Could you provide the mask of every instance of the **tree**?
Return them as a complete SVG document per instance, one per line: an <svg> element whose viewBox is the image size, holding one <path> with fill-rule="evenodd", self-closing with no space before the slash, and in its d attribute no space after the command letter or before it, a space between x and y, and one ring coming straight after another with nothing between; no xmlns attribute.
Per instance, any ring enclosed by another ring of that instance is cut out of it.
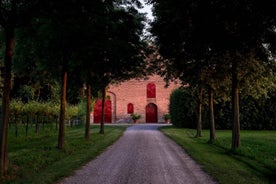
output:
<svg viewBox="0 0 276 184"><path fill-rule="evenodd" d="M82 16L83 9L88 1L77 2L75 1L65 1L61 0L57 1L46 2L43 13L46 17L39 20L42 22L38 22L38 26L40 31L39 37L41 42L39 45L40 49L44 50L44 55L41 59L42 63L44 60L44 67L50 70L54 73L54 71L60 75L61 86L60 101L59 133L58 138L58 148L63 150L65 142L65 114L67 97L67 88L68 72L73 71L76 66L75 55L78 48L79 38L80 31L79 26L71 26L74 25L78 25L79 21L81 20Z"/></svg>
<svg viewBox="0 0 276 184"><path fill-rule="evenodd" d="M225 66L221 60L215 55L209 58L206 67L204 67L203 74L203 82L206 89L207 87L208 95L209 113L210 133L210 137L209 141L212 142L214 141L216 137L215 132L216 126L215 122L215 118L214 105L215 105L217 101L222 101L223 99L227 99L228 93L226 89L225 91L225 86L227 86L230 84L229 75L227 71L229 70L229 67ZM224 70L224 73L220 72Z"/></svg>
<svg viewBox="0 0 276 184"><path fill-rule="evenodd" d="M16 44L14 49L13 64L12 71L13 69L13 85L11 93L11 98L21 99L24 102L28 102L28 98L29 99L40 101L53 101L58 102L57 95L56 91L60 88L57 83L57 81L53 74L50 73L46 67L45 69L45 63L41 62L41 58L43 58L41 51L38 45L45 42L40 41L39 36L40 32L37 25L37 21L33 21L28 26L19 28L16 31L16 35L15 39L17 44ZM36 18L38 21L41 18ZM44 62L46 61L42 59Z"/></svg>
<svg viewBox="0 0 276 184"><path fill-rule="evenodd" d="M268 53L274 51L270 48L275 48L271 39L267 39L267 35L275 35L275 16L270 6L275 7L276 2L269 0L264 2L260 1L198 1L194 2L188 1L183 1L175 2L163 1L161 2L153 0L154 8L154 12L156 16L156 20L153 25L153 33L157 36L156 40L160 48L160 53L168 59L172 59L176 63L191 62L192 57L197 63L201 62L194 53L199 53L199 57L214 56L218 56L223 58L223 64L231 67L232 83L232 117L233 121L232 140L232 149L238 148L240 144L239 92L239 67L241 63L248 58L249 54L253 52L255 59L266 61L269 60ZM265 47L267 43L270 47Z"/></svg>
<svg viewBox="0 0 276 184"><path fill-rule="evenodd" d="M87 92L86 96L87 95L86 114L86 121L85 136L86 140L89 140L90 138L90 121L91 105L91 86L89 83L87 86L87 90L86 94Z"/></svg>
<svg viewBox="0 0 276 184"><path fill-rule="evenodd" d="M15 29L22 26L26 25L30 20L33 17L38 14L39 5L40 1L33 1L31 2L23 0L8 0L4 1L0 1L0 25L2 26L5 37L5 47L4 70L4 89L3 93L0 129L0 176L2 177L6 174L8 167L7 137L8 124L9 110L10 99L11 85L11 78L12 58L13 54L14 44Z"/></svg>
<svg viewBox="0 0 276 184"><path fill-rule="evenodd" d="M196 137L201 137L202 127L202 113L203 91L204 86L203 75L205 68L208 63L209 53L208 45L204 43L204 41L195 39L193 36L195 34L191 31L195 28L189 26L187 18L189 16L182 12L189 8L181 3L180 2L180 6L175 6L175 2L169 2L169 1L160 3L154 1L154 13L156 17L156 21L153 22L151 31L156 37L156 42L159 47L159 52L165 59L169 63L165 64L167 69L164 75L167 76L164 78L177 78L184 82L182 83L184 84L188 83L192 86L198 86L198 99L197 126L197 130ZM170 7L169 12L167 7ZM167 36L168 33L171 36ZM182 29L182 27L186 29Z"/></svg>
<svg viewBox="0 0 276 184"><path fill-rule="evenodd" d="M100 129L100 133L104 133L104 109L105 93L107 86L111 83L117 83L135 77L137 77L146 71L147 64L145 59L146 55L145 51L146 45L145 41L141 39L144 25L143 26L144 16L135 9L132 1L128 1L127 7L120 2L114 1L106 1L96 5L98 8L88 13L86 17L92 17L89 19L83 19L81 23L81 29L84 37L80 39L82 46L78 55L80 61L79 68L83 71L83 80L86 85L96 85L96 88L100 90L102 94L102 117ZM98 84L93 84L89 81L97 81ZM87 118L86 124L87 130L89 127ZM138 6L140 6L140 2L136 2Z"/></svg>

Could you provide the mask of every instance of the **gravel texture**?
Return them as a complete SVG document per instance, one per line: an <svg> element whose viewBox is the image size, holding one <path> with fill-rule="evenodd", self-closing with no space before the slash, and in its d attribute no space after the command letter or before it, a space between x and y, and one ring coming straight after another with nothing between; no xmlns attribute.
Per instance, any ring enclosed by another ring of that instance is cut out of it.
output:
<svg viewBox="0 0 276 184"><path fill-rule="evenodd" d="M145 124L141 125L136 125L129 127L122 137L117 142L111 146L101 155L78 170L71 176L62 180L59 184L210 184L215 183L207 174L203 172L199 165L187 155L183 149L161 133L157 128L163 125L157 124Z"/></svg>

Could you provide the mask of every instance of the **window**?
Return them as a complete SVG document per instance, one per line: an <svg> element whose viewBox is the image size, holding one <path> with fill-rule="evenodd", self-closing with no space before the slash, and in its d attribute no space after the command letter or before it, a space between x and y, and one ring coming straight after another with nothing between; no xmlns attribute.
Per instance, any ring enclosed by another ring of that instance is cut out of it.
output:
<svg viewBox="0 0 276 184"><path fill-rule="evenodd" d="M127 106L127 113L130 114L134 113L134 105L131 103L130 102Z"/></svg>
<svg viewBox="0 0 276 184"><path fill-rule="evenodd" d="M154 83L148 83L147 86L147 98L156 98L156 87Z"/></svg>

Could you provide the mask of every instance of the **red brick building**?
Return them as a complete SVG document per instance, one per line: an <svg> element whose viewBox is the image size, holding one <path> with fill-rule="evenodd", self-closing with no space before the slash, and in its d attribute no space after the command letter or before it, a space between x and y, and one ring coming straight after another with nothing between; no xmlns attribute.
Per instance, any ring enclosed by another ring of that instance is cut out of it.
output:
<svg viewBox="0 0 276 184"><path fill-rule="evenodd" d="M154 123L159 123L164 122L163 115L168 112L168 108L170 95L172 91L180 86L179 84L170 84L169 87L165 88L165 82L161 77L157 75L152 75L146 80L138 80L134 79L118 84L109 86L107 92L108 99L105 104L106 105L105 112L105 123L123 123L132 122L130 115L132 113L136 113L142 116L139 122ZM100 111L101 102L99 101L95 103L94 120L95 123L99 122L100 118L101 110Z"/></svg>

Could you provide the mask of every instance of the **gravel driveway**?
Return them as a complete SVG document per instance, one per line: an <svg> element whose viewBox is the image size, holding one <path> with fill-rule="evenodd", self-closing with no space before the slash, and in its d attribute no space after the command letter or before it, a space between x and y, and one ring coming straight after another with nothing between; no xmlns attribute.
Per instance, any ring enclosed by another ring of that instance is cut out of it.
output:
<svg viewBox="0 0 276 184"><path fill-rule="evenodd" d="M61 181L60 184L185 184L208 184L215 183L207 174L203 172L199 166L177 145L172 141L161 133L157 128L163 125L153 124L144 124L142 125L136 125L129 127L122 137L117 142L111 146L101 155L78 170L71 176Z"/></svg>

